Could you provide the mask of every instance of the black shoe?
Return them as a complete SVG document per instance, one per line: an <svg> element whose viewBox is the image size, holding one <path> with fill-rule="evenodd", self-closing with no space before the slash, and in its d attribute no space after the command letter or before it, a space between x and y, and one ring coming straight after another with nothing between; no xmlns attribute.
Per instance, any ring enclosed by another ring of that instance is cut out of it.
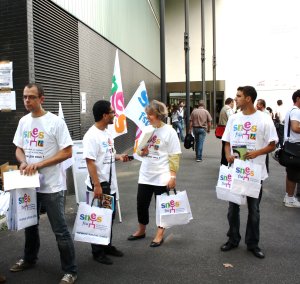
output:
<svg viewBox="0 0 300 284"><path fill-rule="evenodd" d="M97 256L95 256L93 257L95 261L96 261L103 264L109 265L113 264L113 261L108 257L104 254L103 255Z"/></svg>
<svg viewBox="0 0 300 284"><path fill-rule="evenodd" d="M223 252L231 250L238 247L238 245L235 245L229 242L226 242L226 243L222 245L220 249L222 250L220 251L224 251Z"/></svg>
<svg viewBox="0 0 300 284"><path fill-rule="evenodd" d="M263 253L259 247L254 247L256 248L248 248L248 250L252 252L255 257L256 255L256 257L261 259L265 258L265 254Z"/></svg>
<svg viewBox="0 0 300 284"><path fill-rule="evenodd" d="M147 235L143 234L138 236L130 235L127 239L127 240L132 241L140 239L145 238L145 236Z"/></svg>
<svg viewBox="0 0 300 284"><path fill-rule="evenodd" d="M150 247L157 247L161 245L164 241L164 240L163 238L160 242L156 242L152 241L150 245Z"/></svg>
<svg viewBox="0 0 300 284"><path fill-rule="evenodd" d="M120 257L124 256L124 253L119 250L114 246L109 246L105 247L105 252L106 254L118 257Z"/></svg>

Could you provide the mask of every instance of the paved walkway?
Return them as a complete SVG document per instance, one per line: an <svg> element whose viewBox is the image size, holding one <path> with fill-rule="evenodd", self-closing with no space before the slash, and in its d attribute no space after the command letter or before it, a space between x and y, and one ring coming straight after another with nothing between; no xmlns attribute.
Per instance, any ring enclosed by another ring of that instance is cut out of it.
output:
<svg viewBox="0 0 300 284"><path fill-rule="evenodd" d="M284 207L282 203L284 192L285 176L284 169L271 158L270 163L271 174L269 178L264 184L264 190L261 205L261 239L260 246L266 254L266 258L262 260L256 258L246 250L244 242L245 225L247 214L246 206L242 206L241 213L241 230L242 240L238 249L224 253L219 250L220 245L226 241L226 233L228 228L226 216L228 203L216 199L215 188L219 166L221 147L221 142L211 133L205 141L203 163L195 163L194 151L184 149L180 170L177 180L177 188L181 190L187 190L190 201L194 219L189 225L175 227L167 230L164 244L158 248L148 247L155 233L155 222L154 201L151 206L151 219L145 239L133 242L127 241L127 237L135 231L137 223L136 212L136 197L139 162L134 160L129 164L118 164L118 179L120 190L120 200L123 222L116 222L114 226L114 244L126 254L123 258L114 258L114 265L107 266L96 263L91 256L89 244L76 242L75 245L79 270L79 276L76 283L186 283L300 283L299 257L300 253L299 223L300 209L288 208ZM48 222L47 216L43 215L41 219L40 231L41 237L41 248L38 263L34 269L17 273L9 273L9 267L22 255L24 240L24 232L0 232L0 272L6 274L9 283L33 284L38 283L58 283L61 277L60 264L56 243ZM66 209L68 223L71 229L74 222L76 209L75 196L68 196ZM229 263L234 267L228 268L224 267L224 263Z"/></svg>

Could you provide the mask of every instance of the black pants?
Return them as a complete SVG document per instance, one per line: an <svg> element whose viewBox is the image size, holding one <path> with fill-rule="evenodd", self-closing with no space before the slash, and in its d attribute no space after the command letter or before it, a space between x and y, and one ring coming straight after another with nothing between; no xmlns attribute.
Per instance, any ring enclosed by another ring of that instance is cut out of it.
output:
<svg viewBox="0 0 300 284"><path fill-rule="evenodd" d="M227 166L228 164L228 162L226 158L225 151L225 146L226 142L224 141L222 141L222 145L221 158L221 165L223 165Z"/></svg>
<svg viewBox="0 0 300 284"><path fill-rule="evenodd" d="M259 205L261 200L262 194L262 186L258 199L247 196L248 214L245 241L246 244L249 249L252 249L258 246L260 234L260 212ZM229 224L229 229L227 235L229 237L228 241L234 245L238 245L241 239L240 230L240 205L230 202L229 203L228 214L227 216Z"/></svg>
<svg viewBox="0 0 300 284"><path fill-rule="evenodd" d="M103 189L103 193L105 194L113 195L115 204L112 216L112 221L111 232L110 243L107 245L109 246L96 244L91 244L92 252L93 256L95 257L100 256L105 254L105 249L106 251L107 247L112 245L112 231L113 223L115 218L116 206L116 193L112 194L111 194L109 188L108 190L105 188L101 188ZM93 191L91 188L87 187L87 188L89 191Z"/></svg>
<svg viewBox="0 0 300 284"><path fill-rule="evenodd" d="M160 195L168 190L166 186L157 186L145 184L138 184L137 205L138 222L141 224L146 225L149 223L149 208L151 201L153 193L156 195Z"/></svg>
<svg viewBox="0 0 300 284"><path fill-rule="evenodd" d="M279 124L277 129L275 130L277 130L277 134L279 139L279 142L278 143L281 148L282 148L284 143L283 144L284 140L284 126L285 125Z"/></svg>

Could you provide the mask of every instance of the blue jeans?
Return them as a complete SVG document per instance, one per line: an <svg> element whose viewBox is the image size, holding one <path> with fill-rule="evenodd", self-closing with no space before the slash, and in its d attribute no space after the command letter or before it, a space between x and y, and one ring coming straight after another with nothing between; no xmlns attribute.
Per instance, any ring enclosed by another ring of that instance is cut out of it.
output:
<svg viewBox="0 0 300 284"><path fill-rule="evenodd" d="M178 127L179 133L178 132L179 139L182 141L180 142L184 142L184 136L183 132L184 128L184 121L182 118L181 121L178 122Z"/></svg>
<svg viewBox="0 0 300 284"><path fill-rule="evenodd" d="M198 159L202 160L202 156L203 146L206 135L206 129L204 128L193 128L193 133L195 138L196 148L195 146L196 155L196 159Z"/></svg>
<svg viewBox="0 0 300 284"><path fill-rule="evenodd" d="M64 209L64 196L63 191L59 191L61 192L46 194L48 193L37 193L37 206L38 220L40 216L40 209L42 204L46 208L47 214L53 231L56 237L58 247L60 254L61 264L62 270L66 273L77 274L77 267L75 263L75 251L73 241L70 233L69 233L65 218ZM25 239L24 260L29 263L36 263L40 246L40 241L38 225L39 224L25 228Z"/></svg>
<svg viewBox="0 0 300 284"><path fill-rule="evenodd" d="M248 211L247 227L246 228L245 242L248 248L252 249L258 246L260 233L259 227L260 223L260 211L259 206L262 195L262 186L260 192L260 193L258 198L247 197ZM229 237L228 242L234 245L238 245L241 239L240 232L239 233L240 225L240 206L234 203L229 202L228 214L227 216L229 224L229 229L227 235Z"/></svg>

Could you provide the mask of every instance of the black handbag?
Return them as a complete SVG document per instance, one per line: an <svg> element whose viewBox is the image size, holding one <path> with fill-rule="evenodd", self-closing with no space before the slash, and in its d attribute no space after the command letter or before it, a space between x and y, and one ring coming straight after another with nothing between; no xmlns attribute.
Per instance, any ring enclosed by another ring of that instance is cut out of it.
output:
<svg viewBox="0 0 300 284"><path fill-rule="evenodd" d="M193 148L194 151L194 136L193 138L192 134L188 133L185 137L184 142L184 147L187 149Z"/></svg>
<svg viewBox="0 0 300 284"><path fill-rule="evenodd" d="M284 144L282 148L278 151L278 160L280 164L281 165L285 167L291 168L292 167L300 168L300 143L292 143L288 141L288 140L290 136L290 116L289 118L289 122L288 126L287 139Z"/></svg>

